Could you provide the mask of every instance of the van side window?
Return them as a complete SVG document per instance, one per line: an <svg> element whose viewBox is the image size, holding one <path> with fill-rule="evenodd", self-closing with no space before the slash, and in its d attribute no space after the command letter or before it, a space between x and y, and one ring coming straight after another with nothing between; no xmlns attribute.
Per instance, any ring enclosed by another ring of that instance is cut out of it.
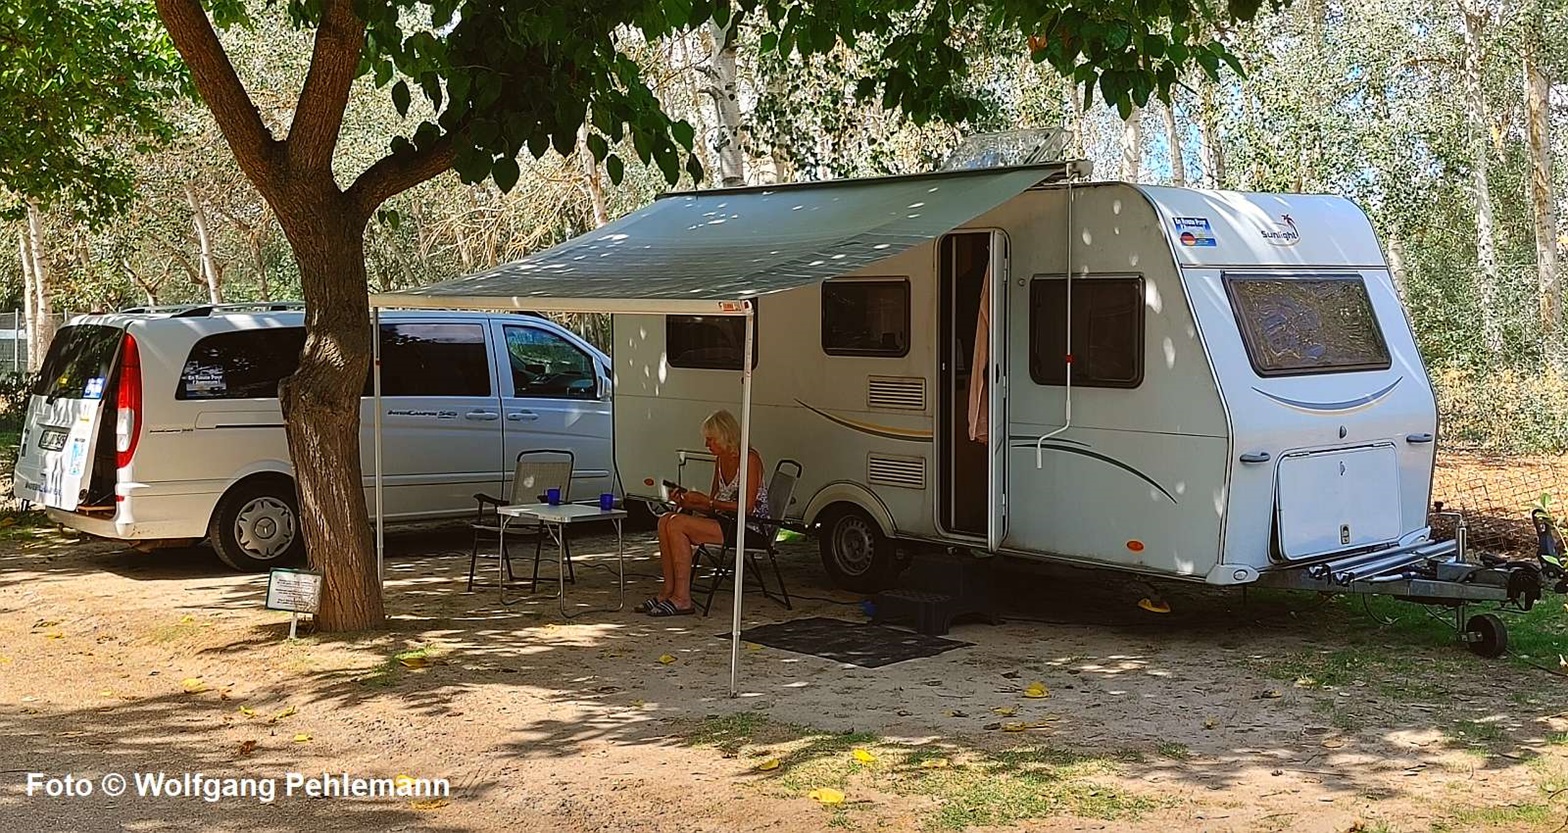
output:
<svg viewBox="0 0 1568 833"><path fill-rule="evenodd" d="M908 354L910 322L910 287L907 279L837 279L825 281L821 287L822 308L821 325L821 348L827 355L901 357Z"/></svg>
<svg viewBox="0 0 1568 833"><path fill-rule="evenodd" d="M745 321L743 316L700 316L670 315L666 318L666 351L668 364L673 367L736 370L741 370L744 352ZM754 328L752 367L756 367L758 354L756 336L760 328L760 318ZM757 301L753 299L753 317L757 318Z"/></svg>
<svg viewBox="0 0 1568 833"><path fill-rule="evenodd" d="M305 338L304 328L288 327L244 330L219 333L203 337L192 348L184 365L175 394L176 400L195 400L277 398L279 381L295 373Z"/></svg>
<svg viewBox="0 0 1568 833"><path fill-rule="evenodd" d="M534 327L506 326L504 331L515 397L579 398L591 399L597 396L597 372L588 354L557 334Z"/></svg>
<svg viewBox="0 0 1568 833"><path fill-rule="evenodd" d="M1225 282L1251 364L1259 376L1279 376L1389 369L1391 358L1362 277L1235 277L1226 275Z"/></svg>
<svg viewBox="0 0 1568 833"><path fill-rule="evenodd" d="M478 323L398 323L381 325L382 396L427 396L482 397L491 395L490 370L484 326ZM371 390L367 383L366 396Z"/></svg>
<svg viewBox="0 0 1568 833"><path fill-rule="evenodd" d="M1140 386L1143 374L1144 310L1143 280L1137 277L1085 277L1072 279L1071 342L1073 386L1132 388ZM1032 379L1040 385L1066 385L1066 374L1067 280L1062 278L1035 278L1030 285L1030 371Z"/></svg>

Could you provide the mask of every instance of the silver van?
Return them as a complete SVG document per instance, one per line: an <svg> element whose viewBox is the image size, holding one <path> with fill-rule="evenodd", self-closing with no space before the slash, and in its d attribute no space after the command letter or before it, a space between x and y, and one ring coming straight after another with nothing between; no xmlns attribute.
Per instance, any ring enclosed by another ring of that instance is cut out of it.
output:
<svg viewBox="0 0 1568 833"><path fill-rule="evenodd" d="M303 557L296 490L277 391L279 381L295 371L304 337L303 312L296 306L272 305L262 308L200 307L77 317L54 337L31 396L12 487L17 497L46 509L53 520L95 536L152 544L208 538L222 561L240 570L263 569ZM475 492L506 495L516 454L529 449L570 449L576 457L572 496L593 496L614 489L609 357L577 335L542 317L519 314L393 312L381 314L384 501L388 520L427 520L473 513ZM367 379L361 433L365 488L372 489L373 404Z"/></svg>

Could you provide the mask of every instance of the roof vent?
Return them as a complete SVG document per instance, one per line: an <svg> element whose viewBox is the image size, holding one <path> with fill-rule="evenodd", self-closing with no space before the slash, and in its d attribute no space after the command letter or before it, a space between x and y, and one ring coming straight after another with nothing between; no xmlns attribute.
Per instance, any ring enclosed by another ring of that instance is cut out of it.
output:
<svg viewBox="0 0 1568 833"><path fill-rule="evenodd" d="M967 138L949 155L942 165L942 170L962 170L1033 165L1065 160L1068 134L1061 128L1030 128L975 135Z"/></svg>

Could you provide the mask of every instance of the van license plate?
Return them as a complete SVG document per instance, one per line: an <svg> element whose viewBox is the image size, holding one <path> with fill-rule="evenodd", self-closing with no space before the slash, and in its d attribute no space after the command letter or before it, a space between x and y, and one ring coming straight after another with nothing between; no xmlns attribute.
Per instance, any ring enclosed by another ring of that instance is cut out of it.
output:
<svg viewBox="0 0 1568 833"><path fill-rule="evenodd" d="M48 451L58 451L63 450L69 433L64 429L52 428L46 428L41 433L39 439L39 448Z"/></svg>

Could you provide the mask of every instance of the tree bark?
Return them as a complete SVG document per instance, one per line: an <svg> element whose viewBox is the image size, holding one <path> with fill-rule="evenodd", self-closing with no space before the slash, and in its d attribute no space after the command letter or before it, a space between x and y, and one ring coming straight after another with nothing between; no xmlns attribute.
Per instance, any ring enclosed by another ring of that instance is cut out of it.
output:
<svg viewBox="0 0 1568 833"><path fill-rule="evenodd" d="M17 340L13 342L13 349L23 351L26 357L25 369L29 374L37 370L35 362L39 362L35 341L37 329L36 313L34 308L36 295L31 255L26 232L18 232L18 240L23 282L22 287L24 328L26 335L25 341Z"/></svg>
<svg viewBox="0 0 1568 833"><path fill-rule="evenodd" d="M1185 162L1183 156L1183 144L1176 120L1174 94L1172 101L1161 108L1166 125L1168 145L1171 159L1172 184L1178 187L1186 187Z"/></svg>
<svg viewBox="0 0 1568 833"><path fill-rule="evenodd" d="M585 180L585 186L592 208L594 227L598 228L607 224L610 220L598 162L588 148L586 138L588 129L586 123L579 133L579 148L577 155Z"/></svg>
<svg viewBox="0 0 1568 833"><path fill-rule="evenodd" d="M1120 175L1123 182L1138 183L1141 173L1142 136L1141 131L1142 108L1134 107L1131 113L1124 122L1120 147Z"/></svg>
<svg viewBox="0 0 1568 833"><path fill-rule="evenodd" d="M738 68L736 34L739 19L738 15L732 15L728 25L723 27L710 21L709 28L714 44L711 65L708 70L710 84L707 90L715 105L719 127L715 148L719 163L720 182L723 187L737 187L746 185L745 158L741 143L741 115L737 91Z"/></svg>
<svg viewBox="0 0 1568 833"><path fill-rule="evenodd" d="M33 300L34 327L29 330L29 360L30 370L35 371L40 367L45 354L51 344L56 328L53 316L49 279L50 269L45 245L41 213L36 201L28 200L28 229L34 293Z"/></svg>
<svg viewBox="0 0 1568 833"><path fill-rule="evenodd" d="M199 249L202 276L206 285L211 303L215 305L223 303L221 280L208 229L206 210L193 185L185 184L184 191L193 214L193 222Z"/></svg>
<svg viewBox="0 0 1568 833"><path fill-rule="evenodd" d="M1560 343L1562 320L1560 292L1557 281L1557 220L1553 187L1549 109L1550 84L1538 60L1537 41L1527 37L1522 58L1530 165L1528 189L1533 218L1537 265L1537 288L1540 324L1544 344L1554 366L1563 359Z"/></svg>
<svg viewBox="0 0 1568 833"><path fill-rule="evenodd" d="M1391 277L1401 302L1407 301L1406 284L1407 277L1404 241L1396 234L1388 236L1386 246L1387 259Z"/></svg>
<svg viewBox="0 0 1568 833"><path fill-rule="evenodd" d="M1499 301L1500 279L1497 257L1495 218L1489 183L1490 143L1483 78L1483 47L1481 37L1487 21L1485 10L1472 4L1475 0L1460 0L1459 7L1463 21L1465 53L1463 63L1466 113L1471 133L1472 187L1475 203L1480 316L1484 348L1493 356L1501 355L1504 345Z"/></svg>
<svg viewBox="0 0 1568 833"><path fill-rule="evenodd" d="M1204 184L1211 188L1222 189L1227 187L1224 152L1221 144L1218 107L1215 96L1215 81L1206 77L1201 80L1199 87L1199 132L1202 154Z"/></svg>

